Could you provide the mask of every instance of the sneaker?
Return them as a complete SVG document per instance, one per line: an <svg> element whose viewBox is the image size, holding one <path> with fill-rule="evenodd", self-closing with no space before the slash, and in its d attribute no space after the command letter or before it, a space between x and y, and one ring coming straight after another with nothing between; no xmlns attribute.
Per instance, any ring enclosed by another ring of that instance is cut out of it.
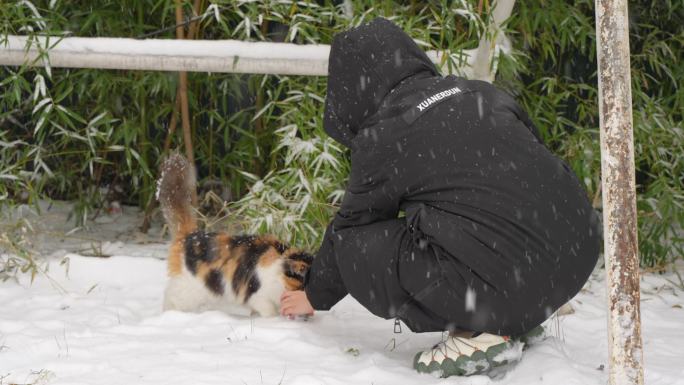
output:
<svg viewBox="0 0 684 385"><path fill-rule="evenodd" d="M509 337L483 333L474 337L468 338L449 336L430 350L418 353L414 360L414 367L418 372L435 374L440 377L459 376L467 376L486 373L495 368L520 360L524 343L520 341L512 341Z"/></svg>

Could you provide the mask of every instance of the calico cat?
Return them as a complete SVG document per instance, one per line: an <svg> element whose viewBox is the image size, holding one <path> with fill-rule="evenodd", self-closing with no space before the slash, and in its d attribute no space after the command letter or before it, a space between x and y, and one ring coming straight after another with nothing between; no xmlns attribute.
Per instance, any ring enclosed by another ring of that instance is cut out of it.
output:
<svg viewBox="0 0 684 385"><path fill-rule="evenodd" d="M164 297L164 309L187 311L218 310L233 312L240 307L261 316L273 316L278 314L280 297L284 291L303 289L304 277L313 259L311 255L290 247L270 236L234 235L223 232L207 232L199 229L192 202L196 184L194 167L181 155L173 154L165 160L162 166L162 175L158 183L157 195L166 221L173 237L168 257L168 272L169 278Z"/></svg>

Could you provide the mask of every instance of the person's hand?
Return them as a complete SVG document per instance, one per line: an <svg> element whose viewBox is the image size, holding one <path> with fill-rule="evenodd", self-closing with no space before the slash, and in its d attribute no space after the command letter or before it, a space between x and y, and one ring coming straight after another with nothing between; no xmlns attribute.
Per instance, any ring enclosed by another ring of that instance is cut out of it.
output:
<svg viewBox="0 0 684 385"><path fill-rule="evenodd" d="M313 315L314 311L307 297L305 292L301 290L295 291L286 291L281 295L280 302L280 309L281 315L291 318L302 315Z"/></svg>

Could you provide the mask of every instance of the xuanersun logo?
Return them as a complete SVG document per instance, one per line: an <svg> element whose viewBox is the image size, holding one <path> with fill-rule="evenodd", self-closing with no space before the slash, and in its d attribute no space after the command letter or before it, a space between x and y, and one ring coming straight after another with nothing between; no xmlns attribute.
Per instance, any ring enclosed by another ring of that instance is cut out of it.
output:
<svg viewBox="0 0 684 385"><path fill-rule="evenodd" d="M419 110L419 111L423 111L431 105L445 98L462 92L461 88L455 87L441 92L429 97L416 106Z"/></svg>

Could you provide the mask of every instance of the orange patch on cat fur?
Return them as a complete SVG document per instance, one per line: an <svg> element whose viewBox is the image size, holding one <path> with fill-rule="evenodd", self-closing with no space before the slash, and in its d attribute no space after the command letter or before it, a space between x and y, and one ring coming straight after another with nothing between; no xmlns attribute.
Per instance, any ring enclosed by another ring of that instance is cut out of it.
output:
<svg viewBox="0 0 684 385"><path fill-rule="evenodd" d="M258 261L258 265L263 268L270 266L277 261L282 259L282 255L275 249L276 248L272 246L267 249L267 251L262 254Z"/></svg>
<svg viewBox="0 0 684 385"><path fill-rule="evenodd" d="M285 286L288 291L302 290L303 286L301 282L293 278L288 277L284 277L283 281Z"/></svg>
<svg viewBox="0 0 684 385"><path fill-rule="evenodd" d="M183 256L183 252L182 240L177 240L179 241L174 241L169 251L168 260L168 275L171 277L179 275L182 273Z"/></svg>

